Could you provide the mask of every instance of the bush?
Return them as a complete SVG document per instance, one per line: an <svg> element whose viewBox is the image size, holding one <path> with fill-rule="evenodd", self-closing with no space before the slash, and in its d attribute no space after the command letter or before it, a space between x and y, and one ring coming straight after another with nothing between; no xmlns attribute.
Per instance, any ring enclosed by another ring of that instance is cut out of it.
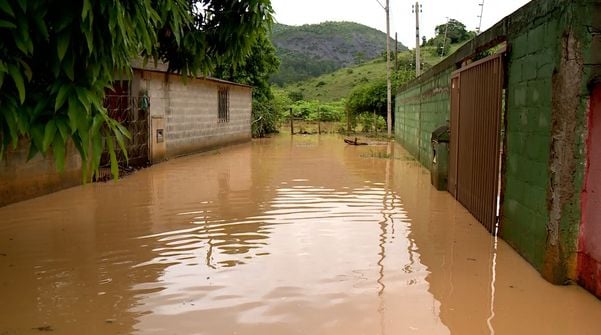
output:
<svg viewBox="0 0 601 335"><path fill-rule="evenodd" d="M276 110L275 105L273 100L265 100L253 99L252 119L253 119L251 126L252 136L255 137L263 137L267 134L277 132L277 123L279 119L278 114Z"/></svg>
<svg viewBox="0 0 601 335"><path fill-rule="evenodd" d="M363 132L370 132L374 130L374 124L375 124L377 131L382 131L382 132L386 130L386 122L384 118L380 115L376 115L374 119L374 113L360 113L356 118L356 123L362 127L361 130Z"/></svg>
<svg viewBox="0 0 601 335"><path fill-rule="evenodd" d="M341 121L345 114L344 102L325 103L321 103L317 101L300 101L292 105L293 114L295 117L310 121Z"/></svg>

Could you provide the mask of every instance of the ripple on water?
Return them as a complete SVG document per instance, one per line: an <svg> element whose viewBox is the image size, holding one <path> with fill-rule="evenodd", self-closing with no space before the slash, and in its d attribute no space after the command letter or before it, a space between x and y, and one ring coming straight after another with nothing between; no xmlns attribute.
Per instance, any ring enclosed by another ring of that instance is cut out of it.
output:
<svg viewBox="0 0 601 335"><path fill-rule="evenodd" d="M205 214L211 212L209 203L202 204L208 207L181 212L177 215L188 217L194 226L140 237L154 240L156 257L137 266L161 264L166 266L160 279L166 299L158 299L155 292L149 299L156 302L155 308L161 313L174 314L198 311L213 311L226 308L236 309L240 319L264 322L280 322L291 317L282 306L283 301L294 309L308 306L321 311L320 301L332 307L348 304L351 295L364 295L382 288L376 279L381 275L376 262L384 257L372 243L363 243L365 239L389 239L381 243L394 244L389 228L396 226L396 234L407 235L410 222L398 198L380 185L372 185L342 190L309 185L307 180L292 180L275 191L275 196L258 215L232 220L215 220ZM418 275L422 283L425 272L414 271L405 274L399 281L407 282ZM206 282L210 290L198 290L199 281ZM184 306L177 302L191 301ZM294 185L300 181L304 185Z"/></svg>

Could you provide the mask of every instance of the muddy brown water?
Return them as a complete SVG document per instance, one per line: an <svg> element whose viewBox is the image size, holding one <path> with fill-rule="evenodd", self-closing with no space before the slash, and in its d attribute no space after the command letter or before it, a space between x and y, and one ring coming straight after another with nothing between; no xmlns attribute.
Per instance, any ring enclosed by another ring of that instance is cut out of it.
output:
<svg viewBox="0 0 601 335"><path fill-rule="evenodd" d="M347 146L337 136L278 136L205 154L185 157L156 165L114 183L90 184L0 208L0 334L347 334L601 334L601 302L577 286L551 286L503 241L496 242L447 192L438 192L429 185L429 174L398 145Z"/></svg>

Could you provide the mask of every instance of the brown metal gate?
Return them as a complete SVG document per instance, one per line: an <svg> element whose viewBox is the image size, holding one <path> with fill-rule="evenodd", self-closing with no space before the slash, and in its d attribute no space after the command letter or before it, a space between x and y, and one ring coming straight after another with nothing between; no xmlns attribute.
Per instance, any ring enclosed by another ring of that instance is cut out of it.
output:
<svg viewBox="0 0 601 335"><path fill-rule="evenodd" d="M497 215L497 204L499 173L500 127L502 104L503 80L503 55L498 54L473 63L455 72L452 77L451 98L451 138L450 145L449 190L474 216L478 220L491 232L494 228Z"/></svg>

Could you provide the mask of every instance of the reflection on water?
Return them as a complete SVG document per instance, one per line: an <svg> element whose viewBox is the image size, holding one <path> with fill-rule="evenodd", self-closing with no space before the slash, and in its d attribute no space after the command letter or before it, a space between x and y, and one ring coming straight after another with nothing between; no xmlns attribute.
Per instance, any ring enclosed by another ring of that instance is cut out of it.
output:
<svg viewBox="0 0 601 335"><path fill-rule="evenodd" d="M393 144L362 147L346 146L339 137L279 137L162 163L114 183L86 185L0 209L0 334L24 334L50 330L57 334L443 334L596 333L601 303L576 287L556 287L547 284L501 240L497 244L474 219L445 192L436 192L429 184L429 175L401 148Z"/></svg>

